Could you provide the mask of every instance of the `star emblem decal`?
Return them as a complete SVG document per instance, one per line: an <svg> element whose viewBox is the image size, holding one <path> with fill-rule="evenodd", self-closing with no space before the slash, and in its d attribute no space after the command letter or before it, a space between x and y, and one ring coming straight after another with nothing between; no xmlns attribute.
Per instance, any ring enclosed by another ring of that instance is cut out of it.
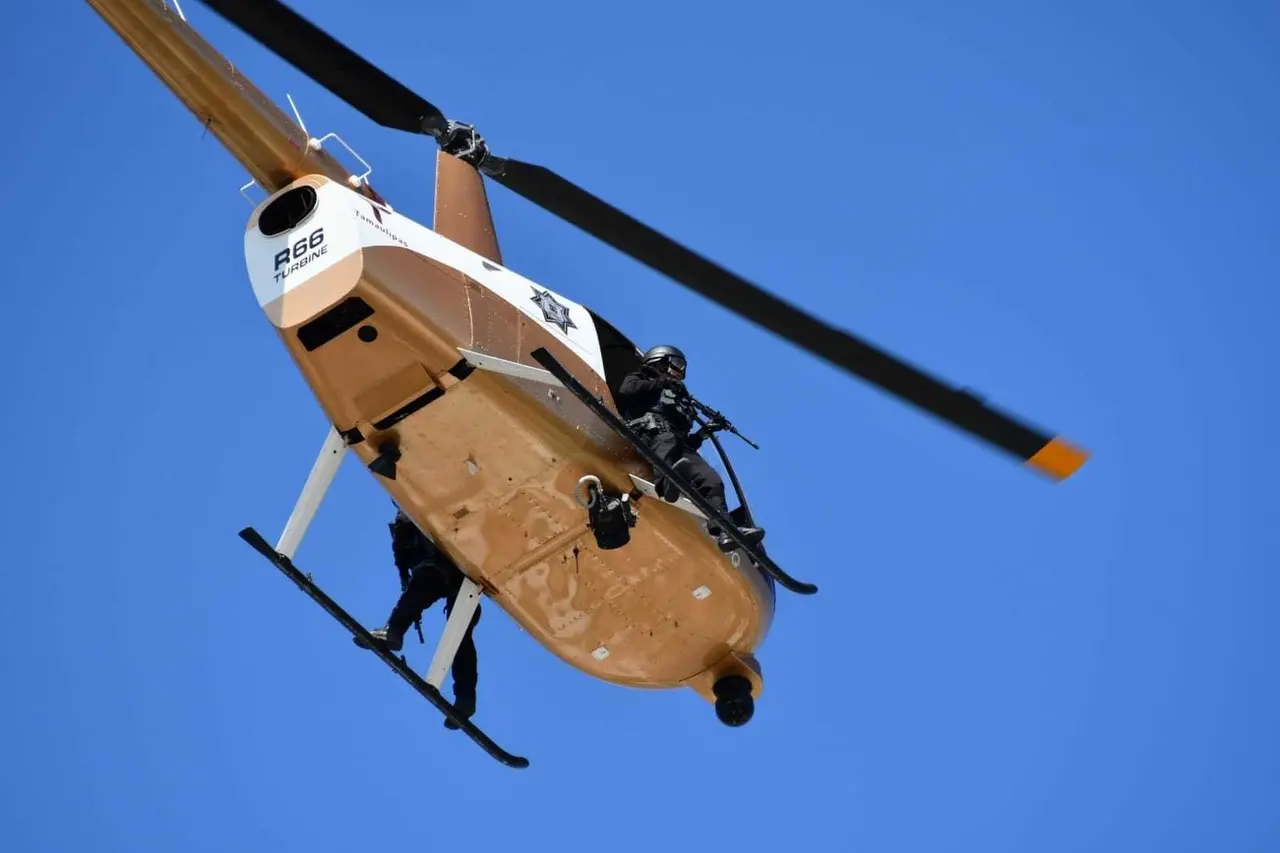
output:
<svg viewBox="0 0 1280 853"><path fill-rule="evenodd" d="M569 328L578 328L571 318L567 307L559 303L549 291L534 289L534 295L531 301L535 302L542 310L545 321L560 328L563 333L568 334Z"/></svg>

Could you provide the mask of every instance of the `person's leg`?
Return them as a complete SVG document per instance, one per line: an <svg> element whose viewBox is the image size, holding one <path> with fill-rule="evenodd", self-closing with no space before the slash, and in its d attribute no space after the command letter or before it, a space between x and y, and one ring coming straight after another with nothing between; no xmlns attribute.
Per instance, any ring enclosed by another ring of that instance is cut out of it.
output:
<svg viewBox="0 0 1280 853"><path fill-rule="evenodd" d="M473 636L474 630L480 618L481 606L477 602L477 607L455 654L451 669L455 708L465 717L471 717L476 711L478 673L478 658ZM446 603L446 619L452 612L453 600ZM446 719L446 726L452 729L456 727Z"/></svg>
<svg viewBox="0 0 1280 853"><path fill-rule="evenodd" d="M726 516L729 516L723 479L707 461L694 451L685 451L675 467L677 471L718 510ZM725 532L715 520L708 520L706 528L709 535L717 539L718 546L727 553L737 548L737 544ZM738 528L752 545L761 542L765 532L757 527Z"/></svg>
<svg viewBox="0 0 1280 853"><path fill-rule="evenodd" d="M647 446L666 462L674 468L676 472L687 479L689 475L688 471L681 470L680 463L685 451L683 443L674 433L664 431L642 436ZM668 502L676 502L680 496L679 490L660 472L654 469L654 486L659 495Z"/></svg>
<svg viewBox="0 0 1280 853"><path fill-rule="evenodd" d="M382 641L394 652L403 648L403 637L413 623L420 618L424 610L445 594L443 579L433 565L428 563L420 565L411 572L410 581L396 602L384 627L370 632L375 638ZM353 641L362 648L368 648L362 638L353 636Z"/></svg>
<svg viewBox="0 0 1280 853"><path fill-rule="evenodd" d="M673 466L678 474L685 478L692 486L718 510L723 513L728 514L724 482L717 472L695 451L685 449Z"/></svg>
<svg viewBox="0 0 1280 853"><path fill-rule="evenodd" d="M402 637L416 620L420 619L423 612L446 593L443 580L435 566L425 562L414 569L408 585L394 606L387 622L388 633L393 637Z"/></svg>
<svg viewBox="0 0 1280 853"><path fill-rule="evenodd" d="M721 513L728 515L725 487L721 477L710 464L697 453L687 448L679 438L668 432L662 432L645 439L648 446L672 465L673 469ZM738 547L714 520L708 520L706 527L708 534L716 539L721 550L729 552ZM658 492L666 501L675 502L679 497L679 491L663 477L659 476L654 483ZM741 532L754 544L759 543L765 534L760 528L741 528Z"/></svg>

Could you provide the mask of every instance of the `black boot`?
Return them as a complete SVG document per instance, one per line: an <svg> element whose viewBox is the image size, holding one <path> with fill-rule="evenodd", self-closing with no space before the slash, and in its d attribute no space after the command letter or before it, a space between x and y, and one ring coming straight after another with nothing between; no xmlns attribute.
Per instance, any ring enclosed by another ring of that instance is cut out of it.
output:
<svg viewBox="0 0 1280 853"><path fill-rule="evenodd" d="M458 691L455 687L455 700L453 704L458 713L464 718L469 719L476 713L476 696L474 692L468 691ZM444 722L445 727L451 730L458 730L460 727L447 717Z"/></svg>
<svg viewBox="0 0 1280 853"><path fill-rule="evenodd" d="M370 634L380 643L392 651L400 651L403 646L404 631L394 631L388 626L371 631ZM353 642L361 648L366 649L370 648L362 636L353 636Z"/></svg>
<svg viewBox="0 0 1280 853"><path fill-rule="evenodd" d="M673 471L688 482L690 478L688 471L691 465L690 461L686 458L682 458L677 460L672 466ZM677 502L682 495L680 491L673 482L665 482L666 491L663 495L664 499L672 503Z"/></svg>
<svg viewBox="0 0 1280 853"><path fill-rule="evenodd" d="M763 529L754 527L739 528L739 533L746 539L748 543L754 547L758 545L764 537L765 533ZM725 533L719 530L718 546L723 553L730 553L739 547L737 543Z"/></svg>
<svg viewBox="0 0 1280 853"><path fill-rule="evenodd" d="M676 503L682 495L674 483L664 476L659 476L654 484L655 490L664 501L671 503Z"/></svg>

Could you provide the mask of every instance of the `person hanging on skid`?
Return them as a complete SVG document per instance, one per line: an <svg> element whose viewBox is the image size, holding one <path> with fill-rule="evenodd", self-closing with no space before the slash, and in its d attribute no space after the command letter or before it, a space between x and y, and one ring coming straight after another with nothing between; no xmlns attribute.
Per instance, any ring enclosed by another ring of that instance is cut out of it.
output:
<svg viewBox="0 0 1280 853"><path fill-rule="evenodd" d="M644 355L640 368L626 376L620 384L616 401L622 416L645 444L662 458L720 512L728 516L724 482L720 476L697 452L706 436L705 427L690 435L697 411L683 382L687 372L687 361L682 351L673 346L661 345L650 348ZM714 521L708 521L707 533L716 539L721 550L728 553L738 546ZM665 500L675 502L680 494L674 485L661 477L656 485ZM741 528L741 532L753 546L762 540L764 532L760 527Z"/></svg>
<svg viewBox="0 0 1280 853"><path fill-rule="evenodd" d="M423 612L443 597L446 619L451 614L465 577L459 568L417 526L398 506L395 518L389 525L391 531L393 558L403 578L407 576L408 580L384 627L371 631L372 636L392 651L399 651L403 646L404 636L410 627L421 618ZM472 633L480 617L480 606L478 601L476 609L458 648L451 667L455 700L454 706L462 717L470 718L476 711L477 653ZM362 648L369 648L362 637L353 637L353 641ZM451 720L445 719L445 726L451 729L458 728Z"/></svg>

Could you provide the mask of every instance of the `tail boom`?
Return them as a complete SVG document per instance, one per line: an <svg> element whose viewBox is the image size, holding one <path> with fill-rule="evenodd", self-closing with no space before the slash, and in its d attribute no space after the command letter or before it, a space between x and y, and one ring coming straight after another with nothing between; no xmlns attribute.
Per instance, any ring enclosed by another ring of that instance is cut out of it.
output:
<svg viewBox="0 0 1280 853"><path fill-rule="evenodd" d="M111 28L242 165L268 194L307 174L319 174L346 183L351 173L327 152L310 148L308 134L239 72L174 10L160 0L86 0ZM376 193L366 186L363 193L376 198Z"/></svg>

